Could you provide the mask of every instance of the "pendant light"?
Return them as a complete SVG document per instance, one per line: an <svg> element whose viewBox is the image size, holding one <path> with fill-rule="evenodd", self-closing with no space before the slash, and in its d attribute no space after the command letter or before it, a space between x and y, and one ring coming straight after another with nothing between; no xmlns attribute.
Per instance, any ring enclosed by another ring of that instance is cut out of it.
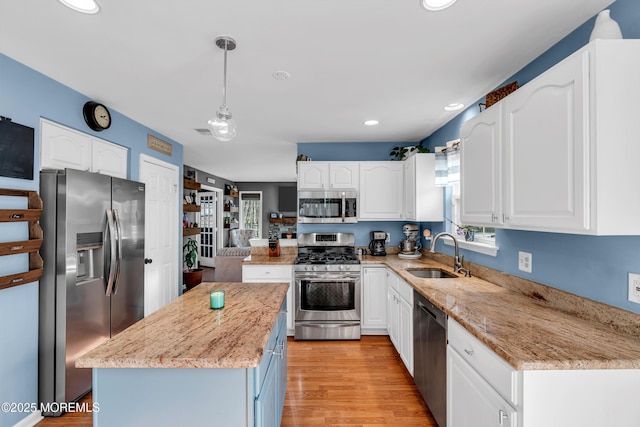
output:
<svg viewBox="0 0 640 427"><path fill-rule="evenodd" d="M226 104L226 91L227 69L227 52L236 48L236 44L235 40L227 36L221 36L215 39L215 45L224 51L223 97L222 105L216 113L216 117L207 121L207 123L215 138L224 142L232 140L235 136L237 132L235 121L232 119L232 115Z"/></svg>

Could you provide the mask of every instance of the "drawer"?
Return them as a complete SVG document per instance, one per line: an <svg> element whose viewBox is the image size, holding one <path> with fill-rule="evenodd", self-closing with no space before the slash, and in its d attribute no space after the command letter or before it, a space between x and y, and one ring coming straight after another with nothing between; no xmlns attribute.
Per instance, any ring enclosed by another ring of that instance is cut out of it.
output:
<svg viewBox="0 0 640 427"><path fill-rule="evenodd" d="M270 266L264 265L242 265L242 280L245 282L290 282L292 278L292 271L293 269L291 265L274 265Z"/></svg>
<svg viewBox="0 0 640 427"><path fill-rule="evenodd" d="M398 291L401 297L407 301L412 307L413 305L413 296L414 298L413 288L407 283L403 280L402 279L398 279Z"/></svg>
<svg viewBox="0 0 640 427"><path fill-rule="evenodd" d="M388 285L393 289L397 291L399 291L399 283L401 280L399 276L394 272L391 269L387 269L388 273Z"/></svg>
<svg viewBox="0 0 640 427"><path fill-rule="evenodd" d="M448 340L449 346L453 349L504 398L513 404L518 406L518 371L513 368L470 333L456 322L449 318L448 325Z"/></svg>

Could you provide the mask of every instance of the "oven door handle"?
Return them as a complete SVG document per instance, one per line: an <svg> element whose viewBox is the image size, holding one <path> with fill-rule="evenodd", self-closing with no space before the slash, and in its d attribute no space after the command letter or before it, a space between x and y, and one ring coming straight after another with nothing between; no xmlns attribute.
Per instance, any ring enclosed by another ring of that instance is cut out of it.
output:
<svg viewBox="0 0 640 427"><path fill-rule="evenodd" d="M349 279L359 279L361 275L343 275L339 278L332 278L333 275L321 276L316 275L312 276L295 276L296 279L316 281L329 282L343 282Z"/></svg>

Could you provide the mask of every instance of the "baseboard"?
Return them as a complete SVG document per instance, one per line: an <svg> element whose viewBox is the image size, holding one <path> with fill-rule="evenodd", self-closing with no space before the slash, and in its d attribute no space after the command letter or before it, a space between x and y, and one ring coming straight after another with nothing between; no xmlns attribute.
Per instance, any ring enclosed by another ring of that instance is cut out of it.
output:
<svg viewBox="0 0 640 427"><path fill-rule="evenodd" d="M362 329L361 331L361 335L388 335L387 329L385 328L379 328L381 329L373 328L370 328L366 329Z"/></svg>
<svg viewBox="0 0 640 427"><path fill-rule="evenodd" d="M23 419L19 422L14 425L13 427L32 427L34 426L44 419L44 417L42 416L40 411L36 411L34 412L33 412L28 416Z"/></svg>

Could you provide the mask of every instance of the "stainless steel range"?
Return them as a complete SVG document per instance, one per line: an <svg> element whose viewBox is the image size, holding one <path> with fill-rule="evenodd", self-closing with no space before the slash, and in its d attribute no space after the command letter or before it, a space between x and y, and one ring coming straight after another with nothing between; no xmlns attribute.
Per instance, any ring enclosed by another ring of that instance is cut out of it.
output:
<svg viewBox="0 0 640 427"><path fill-rule="evenodd" d="M355 236L350 233L309 233L298 235L298 256L294 262L295 293L296 297L295 312L295 339L310 340L343 340L360 339L360 302L361 282L360 273L361 269L360 262L355 252Z"/></svg>

